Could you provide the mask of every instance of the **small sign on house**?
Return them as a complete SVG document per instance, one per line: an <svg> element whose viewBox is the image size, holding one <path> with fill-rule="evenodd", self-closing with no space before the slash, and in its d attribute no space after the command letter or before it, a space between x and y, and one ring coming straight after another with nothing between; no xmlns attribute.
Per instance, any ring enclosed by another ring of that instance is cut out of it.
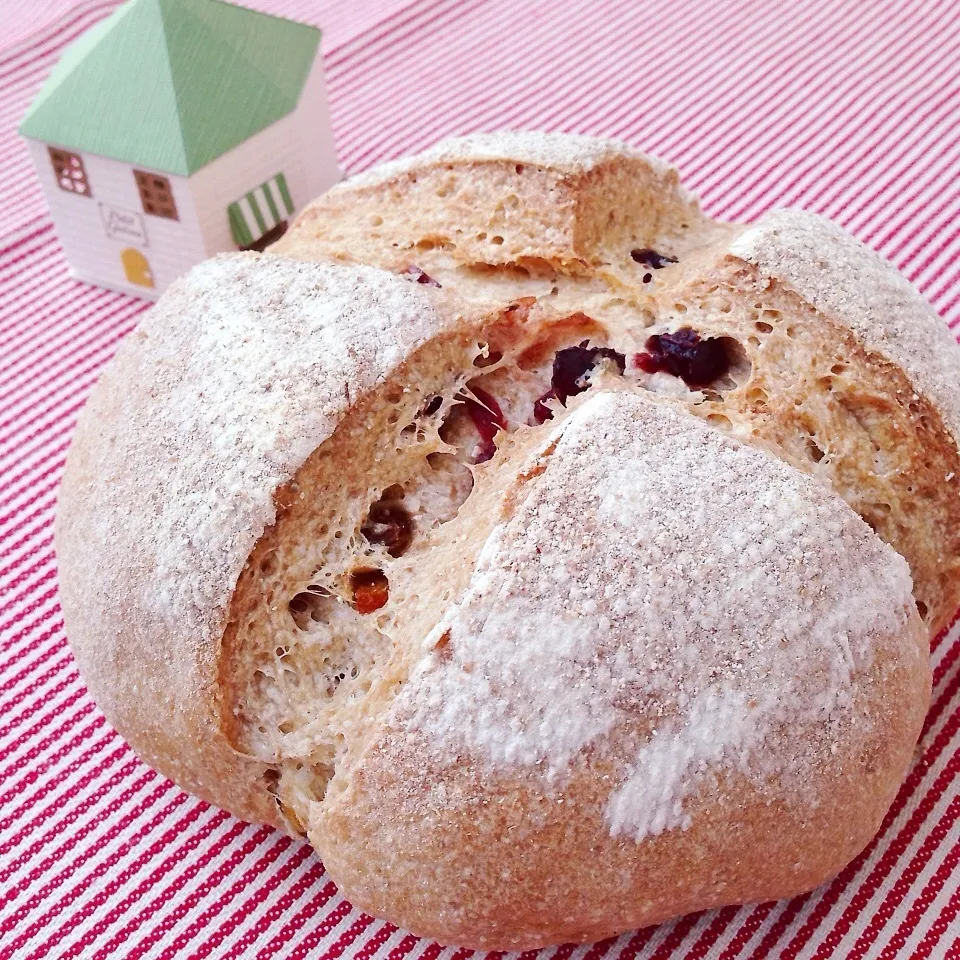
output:
<svg viewBox="0 0 960 960"><path fill-rule="evenodd" d="M27 140L67 260L76 278L153 299L194 263L225 250L262 250L283 234L297 209L340 179L330 124L320 50L319 29L215 0L130 0L68 48L25 116L19 131Z"/></svg>
<svg viewBox="0 0 960 960"><path fill-rule="evenodd" d="M148 244L143 218L139 213L113 206L100 202L99 207L106 234L111 239L131 242L145 248Z"/></svg>

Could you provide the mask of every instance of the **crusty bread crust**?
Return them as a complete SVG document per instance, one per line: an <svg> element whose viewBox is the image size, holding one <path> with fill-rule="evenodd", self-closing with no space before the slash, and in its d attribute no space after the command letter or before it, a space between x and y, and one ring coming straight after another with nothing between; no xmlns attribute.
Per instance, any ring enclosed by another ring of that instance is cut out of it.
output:
<svg viewBox="0 0 960 960"><path fill-rule="evenodd" d="M650 246L676 222L701 218L695 200L682 187L675 168L615 141L542 134L502 134L495 138L480 136L448 140L422 155L386 165L342 183L309 205L276 249L290 254L293 245L305 245L308 256L321 244L330 254L365 259L361 237L370 240L370 252L394 242L398 257L408 257L410 247L447 249L457 263L502 265L549 263L575 275L592 272L608 248L626 244ZM415 222L410 222L411 207L417 210Z"/></svg>
<svg viewBox="0 0 960 960"><path fill-rule="evenodd" d="M341 185L309 207L272 254L216 257L172 287L108 366L79 422L61 489L56 534L65 625L85 679L106 715L146 761L190 790L243 817L307 834L346 895L362 907L443 942L509 949L600 937L699 908L801 893L839 871L872 837L905 774L930 695L925 623L935 630L960 602L957 349L910 287L843 233L801 214L774 214L750 228L709 221L669 167L612 142L545 134L466 138ZM722 346L729 371L694 386L642 364L648 338L687 327ZM561 395L551 377L562 355L581 365ZM593 881L556 867L567 860L590 865Z"/></svg>
<svg viewBox="0 0 960 960"><path fill-rule="evenodd" d="M751 376L719 398L691 404L690 411L748 441L765 443L786 461L827 481L886 542L892 545L910 562L918 608L933 636L946 627L960 604L960 455L949 424L950 409L934 402L937 392L919 394L907 371L883 352L869 348L850 326L812 307L791 286L763 275L752 265L722 252L698 277L673 289L674 298L689 305L683 319L707 336L730 338L742 346Z"/></svg>
<svg viewBox="0 0 960 960"><path fill-rule="evenodd" d="M884 357L893 366L901 368L918 393L927 397L955 441L960 441L960 392L957 385L960 349L949 329L913 286L886 261L828 219L797 210L782 209L774 211L738 235L729 247L729 255L754 265L762 279L782 283L825 316L850 329L865 351Z"/></svg>

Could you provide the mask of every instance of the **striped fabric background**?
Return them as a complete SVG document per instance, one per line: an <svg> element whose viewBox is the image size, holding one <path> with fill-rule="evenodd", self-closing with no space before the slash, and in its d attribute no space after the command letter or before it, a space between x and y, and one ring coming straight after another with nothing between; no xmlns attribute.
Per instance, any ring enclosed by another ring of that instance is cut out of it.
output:
<svg viewBox="0 0 960 960"><path fill-rule="evenodd" d="M333 117L342 162L350 172L425 145L444 135L493 128L535 127L617 135L676 162L711 214L750 220L771 206L792 204L829 214L887 256L921 288L951 325L960 325L960 12L956 0L683 0L534 0L250 0L257 6L322 25ZM359 913L342 900L307 847L203 805L144 767L109 729L84 690L66 645L58 604L51 526L57 485L76 415L101 367L145 307L137 300L71 282L15 124L64 46L111 10L115 0L2 0L0 44L0 687L0 958L353 957L369 960L465 960L469 952L442 949ZM543 951L543 960L806 957L960 957L960 627L934 643L935 696L914 767L875 843L834 882L802 898L697 915L594 946ZM590 883L590 864L567 864Z"/></svg>

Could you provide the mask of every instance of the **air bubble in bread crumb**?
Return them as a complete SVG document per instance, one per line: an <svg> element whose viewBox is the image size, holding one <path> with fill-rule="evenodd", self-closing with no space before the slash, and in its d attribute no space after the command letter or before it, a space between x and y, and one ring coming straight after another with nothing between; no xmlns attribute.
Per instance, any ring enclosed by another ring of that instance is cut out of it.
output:
<svg viewBox="0 0 960 960"><path fill-rule="evenodd" d="M813 437L807 435L805 442L807 454L812 462L817 463L823 460L825 453Z"/></svg>
<svg viewBox="0 0 960 960"><path fill-rule="evenodd" d="M480 368L486 368L495 365L503 359L503 353L497 350L491 350L489 344L483 343L478 346L479 351L473 362L473 366Z"/></svg>
<svg viewBox="0 0 960 960"><path fill-rule="evenodd" d="M276 793L278 784L280 779L280 772L275 768L271 767L263 771L262 779L267 789L272 793Z"/></svg>

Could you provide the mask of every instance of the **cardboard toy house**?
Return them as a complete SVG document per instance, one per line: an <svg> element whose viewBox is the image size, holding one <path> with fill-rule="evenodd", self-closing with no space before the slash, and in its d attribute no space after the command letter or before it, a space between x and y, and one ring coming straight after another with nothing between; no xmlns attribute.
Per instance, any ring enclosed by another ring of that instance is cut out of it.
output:
<svg viewBox="0 0 960 960"><path fill-rule="evenodd" d="M332 185L339 177L328 112L317 29L215 0L130 0L68 49L29 109L19 129L27 141L73 276L88 282L153 298L194 263L225 249L261 249L283 233L295 210Z"/></svg>

